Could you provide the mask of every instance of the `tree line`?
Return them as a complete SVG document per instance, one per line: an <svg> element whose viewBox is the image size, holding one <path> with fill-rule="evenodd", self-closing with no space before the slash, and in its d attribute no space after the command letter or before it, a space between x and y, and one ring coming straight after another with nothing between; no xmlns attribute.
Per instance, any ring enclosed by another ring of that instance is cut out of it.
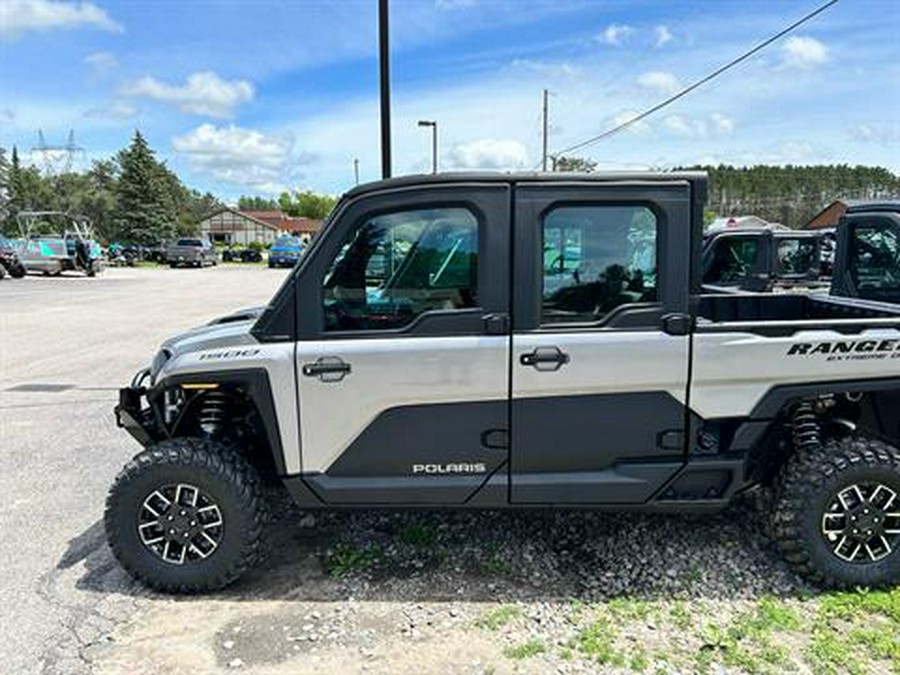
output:
<svg viewBox="0 0 900 675"><path fill-rule="evenodd" d="M11 236L19 236L17 217L22 211L64 211L87 216L91 221L99 238L105 241L117 240L148 244L195 233L201 220L220 204L214 195L187 188L175 173L159 160L140 132L135 132L130 144L109 159L95 160L87 171L49 175L42 174L37 167L24 165L15 146L7 160L5 152L0 148L0 217L4 233Z"/></svg>
<svg viewBox="0 0 900 675"><path fill-rule="evenodd" d="M675 170L702 170L709 174L709 193L706 214L708 218L747 215L756 215L770 222L778 222L794 228L801 227L836 199L859 199L870 200L900 198L900 176L880 167L840 165L784 166L761 165L749 167L738 167L726 165L681 167ZM589 159L577 157L554 157L556 171L576 171L593 172L597 164Z"/></svg>
<svg viewBox="0 0 900 675"><path fill-rule="evenodd" d="M20 235L17 216L24 211L63 211L86 216L91 220L98 238L106 242L118 241L131 243L152 244L183 236L197 235L201 221L222 206L222 202L209 192L203 193L185 186L176 174L158 159L142 134L136 131L129 145L108 159L97 160L85 171L48 175L22 161L15 146L9 155L0 147L0 231L15 238ZM239 208L283 210L289 215L322 219L332 210L336 199L309 191L284 192L277 201L260 197L240 197ZM43 223L48 234L60 223ZM35 231L43 232L40 223Z"/></svg>
<svg viewBox="0 0 900 675"><path fill-rule="evenodd" d="M321 220L327 217L338 201L334 196L316 193L310 190L298 190L293 192L283 191L277 199L267 198L256 196L241 196L238 201L238 208L242 210L279 210L292 217L303 217Z"/></svg>
<svg viewBox="0 0 900 675"><path fill-rule="evenodd" d="M754 214L772 222L778 222L793 228L801 227L828 205L837 199L851 199L872 200L896 198L900 195L900 177L884 167L839 165L734 167L725 165L691 167L708 172L710 179L708 208L718 216Z"/></svg>

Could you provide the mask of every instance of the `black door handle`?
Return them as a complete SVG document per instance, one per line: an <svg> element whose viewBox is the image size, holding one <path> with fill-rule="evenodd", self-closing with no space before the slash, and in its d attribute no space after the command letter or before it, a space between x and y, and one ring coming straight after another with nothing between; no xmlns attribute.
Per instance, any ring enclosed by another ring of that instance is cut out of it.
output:
<svg viewBox="0 0 900 675"><path fill-rule="evenodd" d="M557 347L540 347L536 348L531 352L520 355L519 361L522 365L531 366L540 371L556 371L564 365L568 363L570 359L569 355L563 352Z"/></svg>
<svg viewBox="0 0 900 675"><path fill-rule="evenodd" d="M342 380L345 376L351 372L351 365L336 357L321 357L314 362L303 364L302 369L303 375L311 377L317 377L324 382L336 382Z"/></svg>

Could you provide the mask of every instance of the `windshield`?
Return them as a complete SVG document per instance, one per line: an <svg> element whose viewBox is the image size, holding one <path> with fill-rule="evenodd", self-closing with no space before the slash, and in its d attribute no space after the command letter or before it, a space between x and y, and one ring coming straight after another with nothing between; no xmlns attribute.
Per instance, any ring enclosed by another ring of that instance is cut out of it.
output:
<svg viewBox="0 0 900 675"><path fill-rule="evenodd" d="M28 242L27 250L30 255L39 256L67 256L67 250L65 241L60 239L37 239Z"/></svg>
<svg viewBox="0 0 900 675"><path fill-rule="evenodd" d="M301 244L299 237L285 235L277 238L274 244L274 247L283 248L299 248Z"/></svg>

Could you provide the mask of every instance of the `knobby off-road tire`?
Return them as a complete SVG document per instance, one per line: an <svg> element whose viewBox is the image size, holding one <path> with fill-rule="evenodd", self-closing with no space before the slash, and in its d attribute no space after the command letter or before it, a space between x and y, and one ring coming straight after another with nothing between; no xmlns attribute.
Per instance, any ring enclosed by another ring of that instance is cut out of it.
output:
<svg viewBox="0 0 900 675"><path fill-rule="evenodd" d="M195 438L180 438L163 441L147 448L126 465L115 480L106 502L105 527L108 541L114 555L130 575L155 590L173 593L192 593L216 590L227 585L264 559L267 549L265 538L270 515L265 490L256 470L231 445ZM181 556L177 541L165 550L165 543L181 535L198 544ZM152 524L154 511L163 527ZM150 544L162 532L164 541ZM221 518L221 527L215 526L216 516Z"/></svg>
<svg viewBox="0 0 900 675"><path fill-rule="evenodd" d="M783 470L776 489L773 523L773 532L780 549L794 570L818 585L837 588L879 587L900 582L900 535L883 534L888 546L879 538L879 533L894 532L900 527L900 450L882 441L859 437L848 437L828 442L817 452L794 455ZM884 513L895 514L885 522ZM864 537L869 530L874 534L870 539ZM848 537L841 546L845 531Z"/></svg>

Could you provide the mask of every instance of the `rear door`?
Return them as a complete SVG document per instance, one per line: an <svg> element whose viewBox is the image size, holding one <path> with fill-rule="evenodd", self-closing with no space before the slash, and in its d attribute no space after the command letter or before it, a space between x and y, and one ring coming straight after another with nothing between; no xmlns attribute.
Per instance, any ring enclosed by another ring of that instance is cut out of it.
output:
<svg viewBox="0 0 900 675"><path fill-rule="evenodd" d="M350 202L302 261L297 281L299 338L296 353L304 480L327 503L450 504L466 502L498 470L505 476L508 450L504 441L508 427L509 365L509 186L505 184L436 185L375 193Z"/></svg>
<svg viewBox="0 0 900 675"><path fill-rule="evenodd" d="M516 192L514 244L514 314L511 419L511 500L518 503L640 503L650 498L683 464L689 355L688 308L691 196L689 183L675 182L671 184L620 184L520 185Z"/></svg>

